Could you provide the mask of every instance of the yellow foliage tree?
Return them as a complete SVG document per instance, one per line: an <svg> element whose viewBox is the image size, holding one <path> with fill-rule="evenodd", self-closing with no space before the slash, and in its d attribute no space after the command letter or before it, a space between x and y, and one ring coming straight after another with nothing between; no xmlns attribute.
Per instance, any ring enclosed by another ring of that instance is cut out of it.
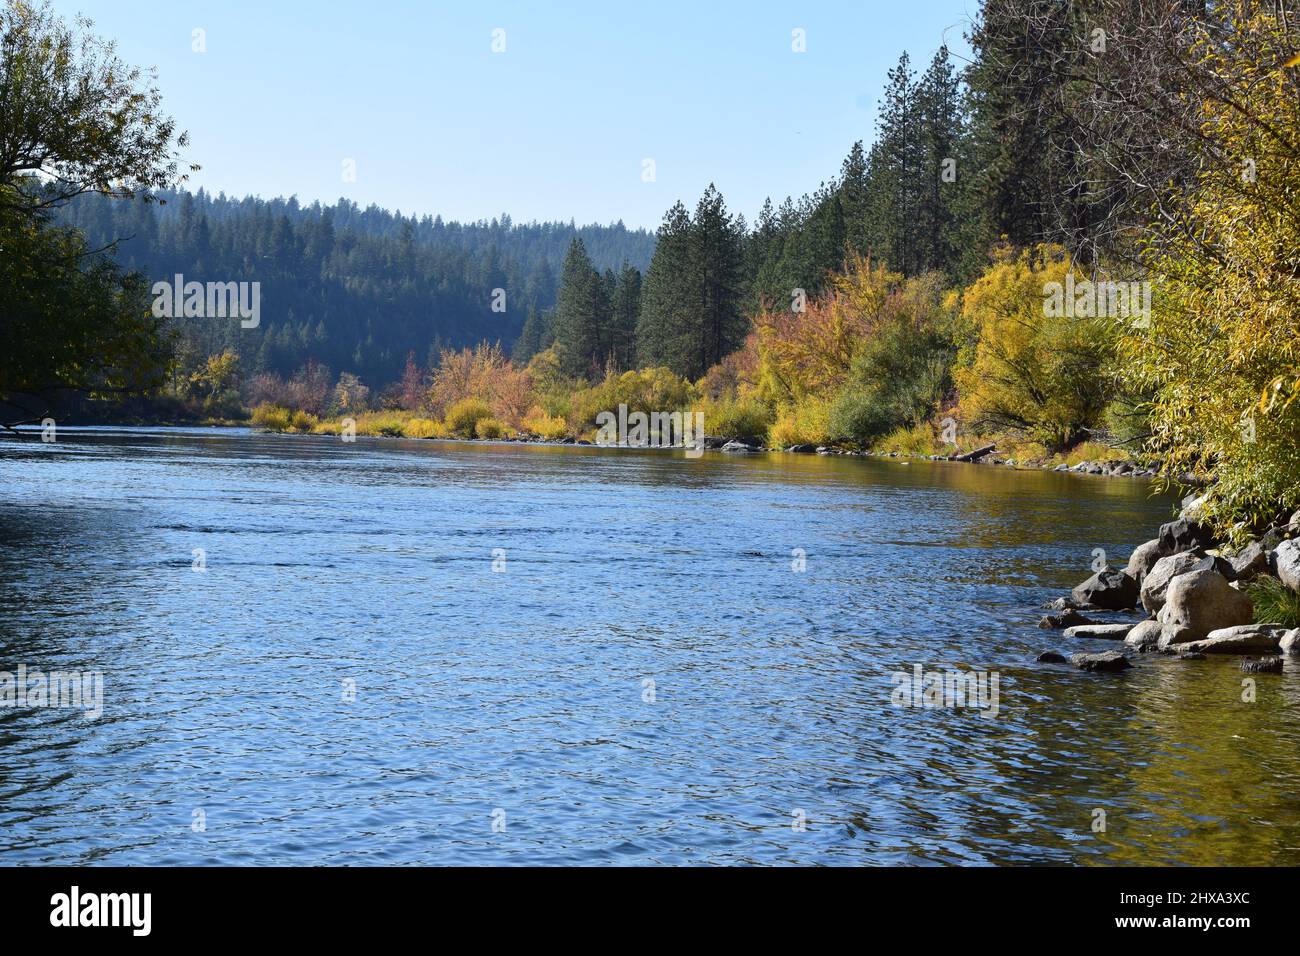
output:
<svg viewBox="0 0 1300 956"><path fill-rule="evenodd" d="M1300 80L1293 59L1295 34L1274 16L1241 8L1229 21L1230 38L1201 43L1189 70L1201 80L1204 154L1199 173L1175 220L1147 243L1146 259L1160 293L1150 329L1133 331L1120 345L1128 374L1153 388L1152 421L1155 448L1163 455L1170 479L1187 472L1214 479L1206 514L1225 533L1238 536L1300 504L1300 188Z"/></svg>
<svg viewBox="0 0 1300 956"><path fill-rule="evenodd" d="M1057 449L1067 447L1086 435L1103 413L1109 393L1107 382L1119 327L1114 317L1096 315L1093 307L1075 310L1072 299L1067 307L1062 294L1074 284L1072 263L1060 247L1042 245L1013 257L1006 255L987 270L963 295L962 317L979 332L974 352L954 371L963 415L975 428L1016 430ZM1095 287L1090 279L1079 277L1080 288L1086 282ZM1081 295L1080 303L1096 304Z"/></svg>

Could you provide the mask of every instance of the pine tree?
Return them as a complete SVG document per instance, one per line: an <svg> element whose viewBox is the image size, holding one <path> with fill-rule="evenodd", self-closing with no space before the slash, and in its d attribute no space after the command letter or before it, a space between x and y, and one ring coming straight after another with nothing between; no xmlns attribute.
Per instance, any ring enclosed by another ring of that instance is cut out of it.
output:
<svg viewBox="0 0 1300 956"><path fill-rule="evenodd" d="M910 276L920 271L918 211L927 177L916 94L916 84L908 55L904 52L895 68L890 70L877 124L878 137L869 154L868 222L869 250L893 270Z"/></svg>
<svg viewBox="0 0 1300 956"><path fill-rule="evenodd" d="M520 334L516 341L512 350L512 360L517 364L524 365L543 348L542 339L544 328L541 314L536 307L529 305L527 317Z"/></svg>
<svg viewBox="0 0 1300 956"><path fill-rule="evenodd" d="M747 332L747 321L741 307L743 293L742 224L734 220L727 212L722 196L711 183L697 205L690 232L691 280L698 293L698 326L699 346L693 361L682 374L693 380L702 376L711 367L740 346Z"/></svg>
<svg viewBox="0 0 1300 956"><path fill-rule="evenodd" d="M590 377L598 375L607 357L606 329L608 321L609 304L603 280L592 265L581 238L575 236L571 243L562 268L555 312L556 340L560 348L561 366L565 374L576 377Z"/></svg>
<svg viewBox="0 0 1300 956"><path fill-rule="evenodd" d="M694 290L690 287L691 247L691 224L689 214L680 200L668 210L658 231L655 251L643 282L641 310L636 333L638 364L642 367L667 367L679 372L689 367L691 362L691 344L689 340L690 312Z"/></svg>
<svg viewBox="0 0 1300 956"><path fill-rule="evenodd" d="M957 219L958 193L971 171L960 162L964 129L960 103L959 80L949 60L947 47L940 47L918 84L916 94L924 188L921 194L917 217L919 250L916 264L918 271L944 271L951 275L955 273L960 253Z"/></svg>
<svg viewBox="0 0 1300 956"><path fill-rule="evenodd" d="M643 290L641 318L637 330L638 352L642 366L664 366L692 380L701 377L709 368L741 345L748 327L742 307L745 291L743 248L743 221L729 216L721 195L711 183L691 218L679 201L666 215Z"/></svg>
<svg viewBox="0 0 1300 956"><path fill-rule="evenodd" d="M625 262L619 273L612 301L611 337L611 356L616 367L625 370L634 367L636 360L636 335L641 303L642 277L639 270Z"/></svg>

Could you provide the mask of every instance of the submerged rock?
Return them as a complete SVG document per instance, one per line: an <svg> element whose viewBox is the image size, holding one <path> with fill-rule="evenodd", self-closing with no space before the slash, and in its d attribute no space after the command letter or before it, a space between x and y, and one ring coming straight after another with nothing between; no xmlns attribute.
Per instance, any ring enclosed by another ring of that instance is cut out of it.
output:
<svg viewBox="0 0 1300 956"><path fill-rule="evenodd" d="M1059 612L1073 610L1083 610L1087 606L1074 601L1068 597L1060 597L1041 605L1044 610Z"/></svg>
<svg viewBox="0 0 1300 956"><path fill-rule="evenodd" d="M1040 654L1036 660L1041 663L1059 663L1063 664L1068 662L1067 658L1063 655L1057 652L1051 651Z"/></svg>
<svg viewBox="0 0 1300 956"><path fill-rule="evenodd" d="M1246 673L1281 673L1283 669L1283 658L1279 656L1267 656L1253 660L1244 658L1239 662L1240 670Z"/></svg>
<svg viewBox="0 0 1300 956"><path fill-rule="evenodd" d="M1115 672L1130 668L1131 664L1125 655L1118 651L1108 651L1094 654L1084 653L1078 653L1071 655L1070 662L1075 666L1089 672Z"/></svg>

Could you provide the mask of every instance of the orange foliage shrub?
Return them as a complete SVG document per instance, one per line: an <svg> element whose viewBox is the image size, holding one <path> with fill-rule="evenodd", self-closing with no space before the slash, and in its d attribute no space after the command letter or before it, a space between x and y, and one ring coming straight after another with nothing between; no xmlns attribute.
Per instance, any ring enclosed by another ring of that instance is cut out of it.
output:
<svg viewBox="0 0 1300 956"><path fill-rule="evenodd" d="M494 416L517 428L532 406L532 382L528 370L515 367L505 356L499 345L482 343L475 348L458 351L442 350L439 368L434 372L429 394L429 407L439 417L457 403L472 398L487 402Z"/></svg>

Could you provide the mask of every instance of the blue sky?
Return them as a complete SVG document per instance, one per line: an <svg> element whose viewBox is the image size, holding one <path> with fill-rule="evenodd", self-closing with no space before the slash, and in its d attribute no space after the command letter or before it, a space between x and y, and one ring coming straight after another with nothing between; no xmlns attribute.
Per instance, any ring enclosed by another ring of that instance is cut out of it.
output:
<svg viewBox="0 0 1300 956"><path fill-rule="evenodd" d="M190 184L235 195L297 195L303 203L346 196L357 203L469 221L508 212L515 220L570 220L655 227L676 198L692 206L710 180L716 183L732 209L752 218L766 196L801 195L834 175L853 141L874 137L876 103L888 69L906 49L920 68L943 41L960 57L977 0L778 2L774 0L571 0L429 0L425 2L268 0L191 3L175 0L54 0L59 13L88 15L131 64L156 67L166 109L192 137L188 156L203 167ZM791 51L794 29L805 30L807 52ZM206 53L193 52L193 30L203 29ZM504 30L505 51L491 51L495 29ZM655 182L642 181L644 160L654 160ZM355 160L355 182L344 181L343 160Z"/></svg>

